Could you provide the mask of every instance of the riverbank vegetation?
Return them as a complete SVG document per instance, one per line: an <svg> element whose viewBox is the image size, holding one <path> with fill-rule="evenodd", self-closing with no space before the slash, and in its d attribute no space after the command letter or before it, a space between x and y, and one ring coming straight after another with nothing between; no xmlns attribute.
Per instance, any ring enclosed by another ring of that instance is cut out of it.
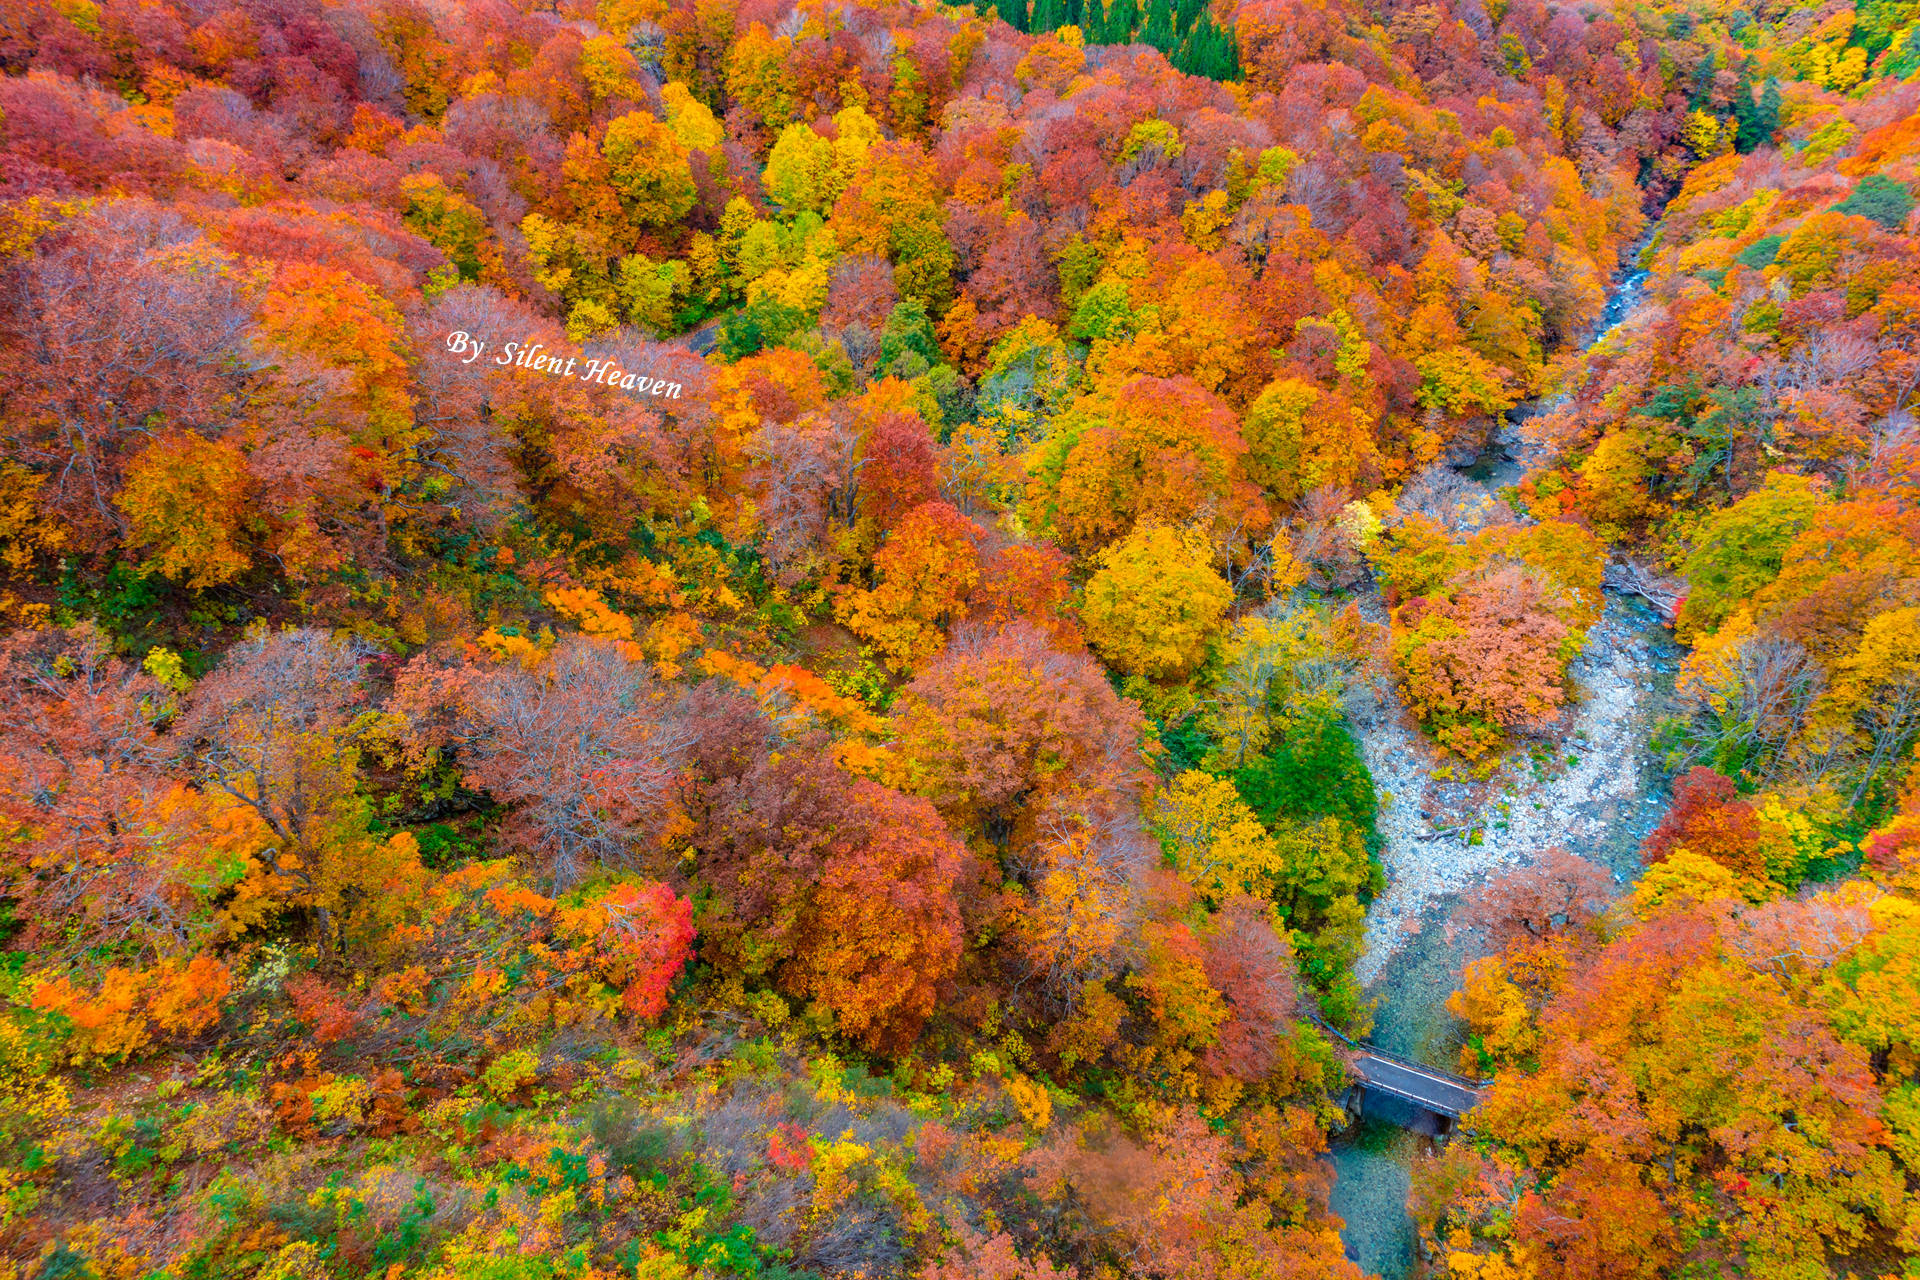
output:
<svg viewBox="0 0 1920 1280"><path fill-rule="evenodd" d="M1647 305L1555 377L1565 396L1529 427L1553 461L1523 482L1520 498L1536 516L1576 520L1614 544L1666 564L1684 583L1676 630L1693 648L1677 679L1682 711L1655 740L1675 778L1673 811L1644 847L1648 870L1626 900L1609 909L1574 858L1493 886L1478 910L1491 920L1519 900L1536 904L1535 921L1467 971L1450 1008L1470 1023L1474 1061L1502 1068L1473 1148L1457 1147L1418 1173L1415 1211L1434 1253L1460 1274L1667 1274L1702 1265L1767 1276L1831 1274L1904 1274L1920 1246L1913 1209L1913 985L1906 972L1913 941L1915 534L1913 504L1913 86L1823 84L1811 73L1783 90L1778 145L1727 150L1691 169L1645 253Z"/></svg>
<svg viewBox="0 0 1920 1280"><path fill-rule="evenodd" d="M1555 855L1474 904L1496 953L1462 978L1474 1069L1500 1072L1479 1128L1416 1184L1433 1268L1463 1277L1648 1274L1722 1259L1755 1275L1891 1272L1916 1243L1912 934L1916 679L1914 76L1911 5L1740 11L1530 3L916 6L734 0L17 1L0 13L0 930L0 1250L21 1280L884 1276L1347 1276L1322 1160L1349 1072L1320 1022L1364 1036L1371 1008L1353 973L1380 870L1379 805L1349 718L1389 691L1470 777L1515 747L1553 742L1612 555L1685 579L1686 709L1661 735L1680 798L1624 906L1572 855ZM1541 396L1530 474L1498 496L1458 479L1512 408ZM1647 267L1649 305L1591 349L1610 279Z"/></svg>

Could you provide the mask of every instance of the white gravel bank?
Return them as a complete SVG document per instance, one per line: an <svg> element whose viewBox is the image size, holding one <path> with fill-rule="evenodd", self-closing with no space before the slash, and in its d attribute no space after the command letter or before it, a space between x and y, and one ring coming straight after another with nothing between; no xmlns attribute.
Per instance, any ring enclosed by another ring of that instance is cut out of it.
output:
<svg viewBox="0 0 1920 1280"><path fill-rule="evenodd" d="M1606 609L1570 670L1578 701L1563 712L1556 737L1520 747L1486 782L1477 782L1458 760L1434 750L1391 690L1353 724L1377 789L1384 793L1379 823L1388 886L1369 909L1364 952L1355 969L1362 986L1372 986L1395 953L1422 928L1427 909L1558 844L1597 861L1607 861L1609 836L1660 801L1644 795L1645 742L1659 699L1654 658L1640 620L1620 598L1609 595ZM1384 620L1384 608L1376 597L1362 607L1375 621Z"/></svg>

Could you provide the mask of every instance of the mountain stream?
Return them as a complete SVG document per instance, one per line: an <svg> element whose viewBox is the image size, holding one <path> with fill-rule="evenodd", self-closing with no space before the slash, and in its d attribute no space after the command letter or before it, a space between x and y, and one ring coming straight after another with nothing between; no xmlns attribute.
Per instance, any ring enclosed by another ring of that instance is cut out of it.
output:
<svg viewBox="0 0 1920 1280"><path fill-rule="evenodd" d="M1444 1008L1465 963L1483 950L1447 928L1448 917L1475 887L1530 862L1555 845L1610 868L1622 893L1639 873L1638 845L1661 819L1667 803L1665 782L1646 745L1659 720L1670 712L1674 674L1681 652L1659 614L1640 599L1608 591L1604 613L1568 673L1576 695L1554 740L1521 746L1486 780L1475 780L1459 760L1435 750L1389 689L1352 725L1383 801L1380 818L1387 886L1369 909L1364 949L1356 974L1376 1003L1371 1041L1386 1050L1458 1072L1466 1027ZM1412 1111L1369 1099L1361 1120L1332 1143L1333 1211L1343 1218L1345 1251L1367 1272L1396 1280L1412 1273L1418 1241L1406 1204L1413 1160L1435 1141ZM1498 432L1463 477L1493 491L1518 482L1531 461L1524 446ZM1645 274L1634 271L1612 289L1599 331L1602 338L1630 314ZM1385 622L1385 606L1376 595L1361 603L1371 621ZM1540 409L1528 404L1515 412L1516 419Z"/></svg>

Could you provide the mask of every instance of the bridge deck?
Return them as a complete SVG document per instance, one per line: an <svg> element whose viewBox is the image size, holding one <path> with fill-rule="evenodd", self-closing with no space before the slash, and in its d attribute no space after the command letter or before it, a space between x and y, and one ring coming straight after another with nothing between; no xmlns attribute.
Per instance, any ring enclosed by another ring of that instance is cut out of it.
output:
<svg viewBox="0 0 1920 1280"><path fill-rule="evenodd" d="M1351 1064L1366 1088L1408 1101L1427 1110L1457 1119L1482 1101L1484 1089L1492 1081L1470 1079L1352 1040L1317 1017L1309 1015L1311 1020L1356 1052Z"/></svg>
<svg viewBox="0 0 1920 1280"><path fill-rule="evenodd" d="M1363 1052L1352 1063L1367 1088L1401 1098L1431 1111L1458 1118L1482 1100L1479 1091L1468 1086L1458 1078L1449 1078L1442 1073L1410 1066L1402 1062Z"/></svg>

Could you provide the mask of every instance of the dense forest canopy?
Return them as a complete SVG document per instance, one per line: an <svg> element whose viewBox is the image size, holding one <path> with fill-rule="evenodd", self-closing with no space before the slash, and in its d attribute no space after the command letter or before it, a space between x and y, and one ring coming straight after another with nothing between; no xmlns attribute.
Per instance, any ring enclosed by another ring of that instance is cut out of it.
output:
<svg viewBox="0 0 1920 1280"><path fill-rule="evenodd" d="M1656 743L1674 795L1631 888L1564 848L1475 889L1457 922L1486 943L1450 999L1487 1101L1413 1176L1423 1267L1449 1278L1912 1275L1920 1247L1920 309L1920 55L1913 0L1628 5L1624 0L1014 0L1004 8L796 0L0 0L0 1090L0 1250L20 1280L523 1280L720 1277L1350 1277L1323 1157L1374 1005L1354 972L1381 869L1383 805L1353 733L1360 706L1396 707L1466 784L1556 744L1582 691L1568 671L1623 579L1663 601L1688 652ZM1505 446L1525 473L1494 493L1459 476ZM1602 325L1610 285L1647 275L1625 323Z"/></svg>

